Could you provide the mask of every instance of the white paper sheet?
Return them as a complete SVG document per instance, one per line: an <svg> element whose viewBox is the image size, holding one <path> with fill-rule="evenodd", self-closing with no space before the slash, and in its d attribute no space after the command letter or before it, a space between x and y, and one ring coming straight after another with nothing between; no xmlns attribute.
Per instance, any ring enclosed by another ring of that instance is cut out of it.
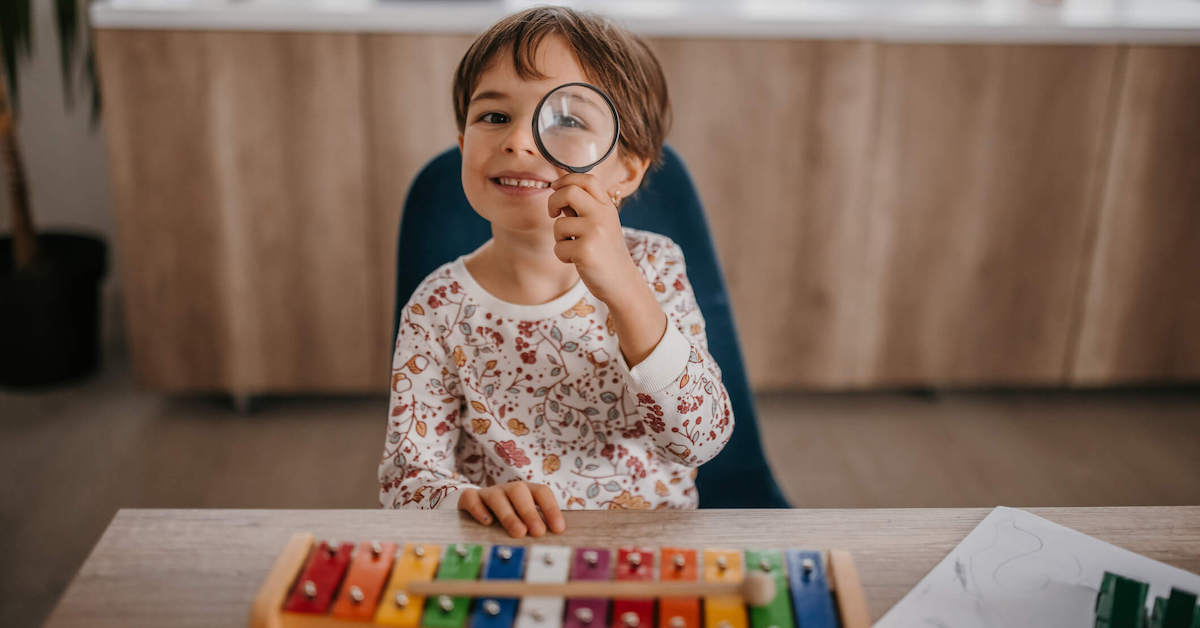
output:
<svg viewBox="0 0 1200 628"><path fill-rule="evenodd" d="M1006 628L1010 627L1089 628L1094 625L1094 603L1105 570L1149 583L1148 607L1155 596L1168 596L1171 586L1200 594L1199 576L1112 545L1018 509L997 507L954 549L876 624L876 628L927 627L952 628Z"/></svg>

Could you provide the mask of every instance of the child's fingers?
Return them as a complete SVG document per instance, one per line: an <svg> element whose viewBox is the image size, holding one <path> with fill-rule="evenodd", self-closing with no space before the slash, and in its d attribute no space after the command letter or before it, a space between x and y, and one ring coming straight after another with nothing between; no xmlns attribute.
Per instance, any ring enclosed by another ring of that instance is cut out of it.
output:
<svg viewBox="0 0 1200 628"><path fill-rule="evenodd" d="M601 202L606 202L609 198L608 192L602 189L600 180L594 175L587 173L569 173L550 183L550 188L556 191L568 186L576 186L583 189L592 197Z"/></svg>
<svg viewBox="0 0 1200 628"><path fill-rule="evenodd" d="M559 534L565 530L565 521L553 492L547 485L537 484L532 487L531 491L551 531Z"/></svg>
<svg viewBox="0 0 1200 628"><path fill-rule="evenodd" d="M573 237L577 238L584 235L590 223L587 219L575 217L564 217L557 219L554 223L554 234L556 242L569 239Z"/></svg>
<svg viewBox="0 0 1200 628"><path fill-rule="evenodd" d="M573 208L568 205L562 205L555 207L551 207L549 210L549 214L552 219L561 217L578 217L579 215Z"/></svg>
<svg viewBox="0 0 1200 628"><path fill-rule="evenodd" d="M586 190L577 186L570 186L554 191L547 200L549 216L554 219L561 213L565 213L571 210L578 216L586 216L596 214L603 210L605 205L612 209L610 201L602 201L592 195ZM605 195L599 198L607 198Z"/></svg>
<svg viewBox="0 0 1200 628"><path fill-rule="evenodd" d="M481 496L484 502L491 510L510 536L517 538L523 537L527 531L526 527L519 516L515 513L507 495L502 489L482 491Z"/></svg>
<svg viewBox="0 0 1200 628"><path fill-rule="evenodd" d="M541 516L538 512L531 492L527 484L522 482L507 485L506 491L513 506L527 527L531 536L539 537L545 534L546 527L542 520Z"/></svg>
<svg viewBox="0 0 1200 628"><path fill-rule="evenodd" d="M574 240L562 240L555 243L554 250L555 255L564 263L575 263L579 256L582 248L584 245L584 240L576 239Z"/></svg>
<svg viewBox="0 0 1200 628"><path fill-rule="evenodd" d="M467 512L481 524L489 525L493 522L490 514L479 495L479 491L475 489L467 489L461 494L458 504L458 508Z"/></svg>

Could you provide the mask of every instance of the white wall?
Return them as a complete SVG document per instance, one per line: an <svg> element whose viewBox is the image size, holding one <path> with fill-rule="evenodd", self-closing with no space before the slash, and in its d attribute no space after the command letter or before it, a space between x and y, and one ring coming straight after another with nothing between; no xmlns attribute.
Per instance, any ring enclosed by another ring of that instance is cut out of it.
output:
<svg viewBox="0 0 1200 628"><path fill-rule="evenodd" d="M123 325L119 318L118 289L113 246L115 227L108 178L108 164L102 123L91 126L90 95L81 82L76 85L74 106L68 111L64 98L52 1L34 0L33 54L24 61L20 70L20 114L17 131L27 175L35 224L40 229L84 230L101 236L109 244L109 271L104 283L103 336L107 352L118 351L123 347ZM8 233L10 221L7 185L6 180L0 197L0 232Z"/></svg>

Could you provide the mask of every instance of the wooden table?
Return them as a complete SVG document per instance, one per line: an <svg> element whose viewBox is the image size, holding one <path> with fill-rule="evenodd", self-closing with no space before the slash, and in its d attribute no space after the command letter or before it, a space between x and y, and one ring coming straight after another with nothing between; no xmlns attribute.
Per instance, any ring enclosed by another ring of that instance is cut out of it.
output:
<svg viewBox="0 0 1200 628"><path fill-rule="evenodd" d="M497 528L484 528L453 512L358 510L120 510L52 613L48 626L120 626L124 627L245 626L254 594L292 532L309 531L325 539L500 543L512 541ZM624 512L575 511L566 513L568 531L563 535L518 541L522 543L551 542L569 545L671 544L698 547L798 547L851 550L858 566L873 621L899 600L985 517L989 509L866 509L862 510L713 510L682 512ZM1077 508L1033 508L1030 512L1120 546L1192 572L1200 572L1200 506L1179 507Z"/></svg>

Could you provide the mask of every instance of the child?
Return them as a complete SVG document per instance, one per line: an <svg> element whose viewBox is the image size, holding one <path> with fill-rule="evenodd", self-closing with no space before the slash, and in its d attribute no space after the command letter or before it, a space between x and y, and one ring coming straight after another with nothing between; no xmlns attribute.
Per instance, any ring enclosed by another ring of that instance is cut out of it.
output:
<svg viewBox="0 0 1200 628"><path fill-rule="evenodd" d="M659 160L669 120L667 89L659 64L644 42L601 18L559 7L540 7L507 17L478 38L461 60L453 85L465 195L475 211L491 223L493 238L477 250L437 269L418 286L402 313L393 360L387 439L379 471L383 507L458 507L486 525L496 518L512 537L564 531L561 508L696 508L695 468L718 454L732 434L733 418L718 366L708 354L704 323L685 274L682 252L668 237L621 227L617 207L638 188L649 165ZM537 150L530 122L539 100L554 87L576 80L597 85L612 97L622 122L619 149L588 174L571 174L552 165Z"/></svg>

